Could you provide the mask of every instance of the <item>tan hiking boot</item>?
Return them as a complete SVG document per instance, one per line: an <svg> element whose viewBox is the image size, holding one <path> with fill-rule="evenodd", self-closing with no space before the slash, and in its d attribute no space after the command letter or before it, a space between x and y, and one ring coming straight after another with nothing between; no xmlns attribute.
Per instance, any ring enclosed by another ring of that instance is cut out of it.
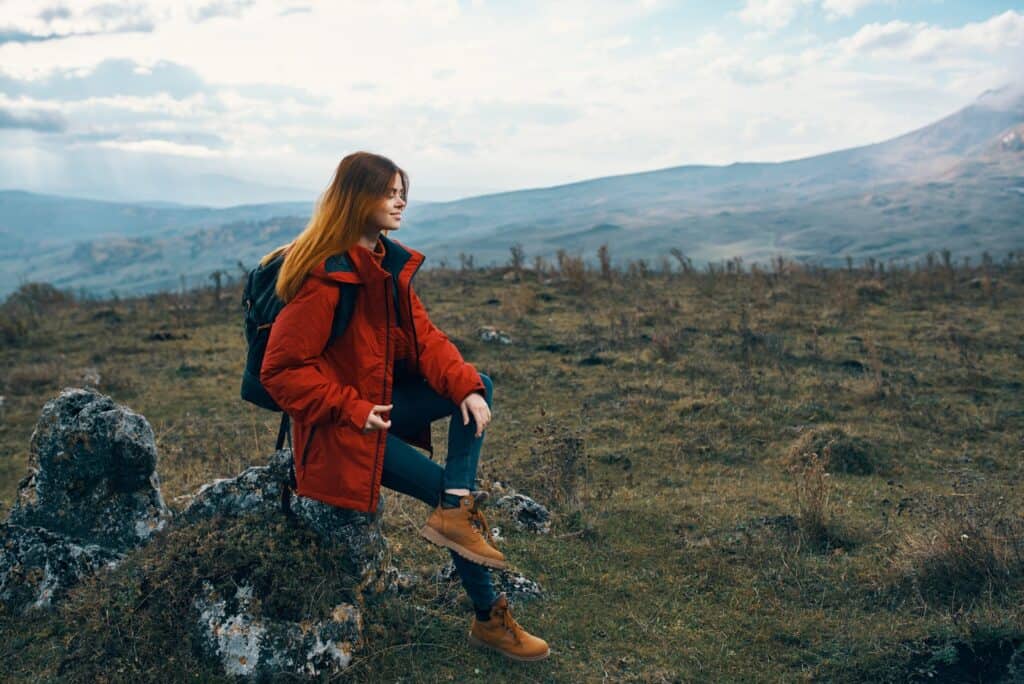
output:
<svg viewBox="0 0 1024 684"><path fill-rule="evenodd" d="M506 596L503 592L491 607L489 620L485 622L478 621L474 615L468 639L472 645L492 649L511 659L522 661L536 661L548 657L550 650L546 641L527 632L512 617Z"/></svg>
<svg viewBox="0 0 1024 684"><path fill-rule="evenodd" d="M487 497L484 491L476 496L470 495L461 496L459 508L443 508L440 504L435 508L419 533L432 542L451 549L467 560L492 568L504 569L508 566L504 555L491 545L495 541L483 513L478 508L478 503Z"/></svg>

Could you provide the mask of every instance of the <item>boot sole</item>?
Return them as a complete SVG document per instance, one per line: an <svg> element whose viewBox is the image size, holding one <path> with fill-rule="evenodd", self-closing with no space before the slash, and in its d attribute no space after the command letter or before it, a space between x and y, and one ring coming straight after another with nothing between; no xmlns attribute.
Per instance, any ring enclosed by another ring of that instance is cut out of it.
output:
<svg viewBox="0 0 1024 684"><path fill-rule="evenodd" d="M470 643L476 647L489 649L501 654L506 657L515 660L523 662L529 662L542 660L547 658L550 654L550 649L539 655L533 656L522 656L510 653L486 642L478 638L470 631L468 639Z"/></svg>
<svg viewBox="0 0 1024 684"><path fill-rule="evenodd" d="M443 547L450 548L464 558L478 564L497 569L506 569L508 565L506 561L502 561L478 554L449 539L432 527L425 525L420 530L421 535L433 543Z"/></svg>

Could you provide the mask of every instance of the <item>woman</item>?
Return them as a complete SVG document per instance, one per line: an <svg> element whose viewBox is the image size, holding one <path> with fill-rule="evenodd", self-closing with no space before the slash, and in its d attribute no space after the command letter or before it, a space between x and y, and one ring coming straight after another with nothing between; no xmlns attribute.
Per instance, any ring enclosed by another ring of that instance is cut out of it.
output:
<svg viewBox="0 0 1024 684"><path fill-rule="evenodd" d="M434 507L420 532L431 541L447 548L475 609L468 640L519 660L538 660L550 654L545 641L526 632L512 617L505 595L496 596L488 568L507 566L478 507L482 495L473 493L484 431L491 419L492 381L464 360L456 347L432 322L410 283L425 256L381 233L399 229L408 190L407 174L387 158L359 151L343 158L306 228L294 241L263 257L263 264L285 251L275 290L285 304L271 328L260 376L264 388L292 419L297 493L338 506L368 512L377 511L381 485L415 497ZM430 422L451 415L446 463L443 468L411 445L432 451ZM342 284L357 285L353 309L343 333L328 345Z"/></svg>

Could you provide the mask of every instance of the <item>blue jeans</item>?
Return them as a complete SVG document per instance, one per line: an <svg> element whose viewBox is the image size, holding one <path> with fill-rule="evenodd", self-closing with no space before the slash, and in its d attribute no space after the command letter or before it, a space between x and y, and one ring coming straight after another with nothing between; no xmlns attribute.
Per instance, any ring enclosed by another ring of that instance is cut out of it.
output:
<svg viewBox="0 0 1024 684"><path fill-rule="evenodd" d="M456 488L475 489L478 463L485 433L475 438L476 424L471 412L468 424L464 426L460 407L436 393L423 378L416 376L396 377L392 393L391 426L386 437L382 481L382 486L410 495L433 507L438 505L443 490ZM465 559L449 550L460 579L475 608L481 610L489 609L497 597L488 568ZM450 416L447 457L443 467L401 439L414 435L434 421ZM493 384L487 375L479 373L485 386L487 406L492 406Z"/></svg>

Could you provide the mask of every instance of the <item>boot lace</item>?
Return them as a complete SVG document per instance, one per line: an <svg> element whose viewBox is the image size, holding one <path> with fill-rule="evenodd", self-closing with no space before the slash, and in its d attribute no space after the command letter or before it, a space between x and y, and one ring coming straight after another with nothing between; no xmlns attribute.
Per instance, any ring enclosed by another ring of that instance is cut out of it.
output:
<svg viewBox="0 0 1024 684"><path fill-rule="evenodd" d="M521 627L512 616L510 611L507 607L497 612L500 612L503 626L512 634L516 642L518 643L522 641L521 637L522 629Z"/></svg>
<svg viewBox="0 0 1024 684"><path fill-rule="evenodd" d="M497 545L483 512L479 508L479 504L487 499L487 492L481 492L479 493L473 493L473 504L469 509L470 519L480 528L485 539L492 545Z"/></svg>

